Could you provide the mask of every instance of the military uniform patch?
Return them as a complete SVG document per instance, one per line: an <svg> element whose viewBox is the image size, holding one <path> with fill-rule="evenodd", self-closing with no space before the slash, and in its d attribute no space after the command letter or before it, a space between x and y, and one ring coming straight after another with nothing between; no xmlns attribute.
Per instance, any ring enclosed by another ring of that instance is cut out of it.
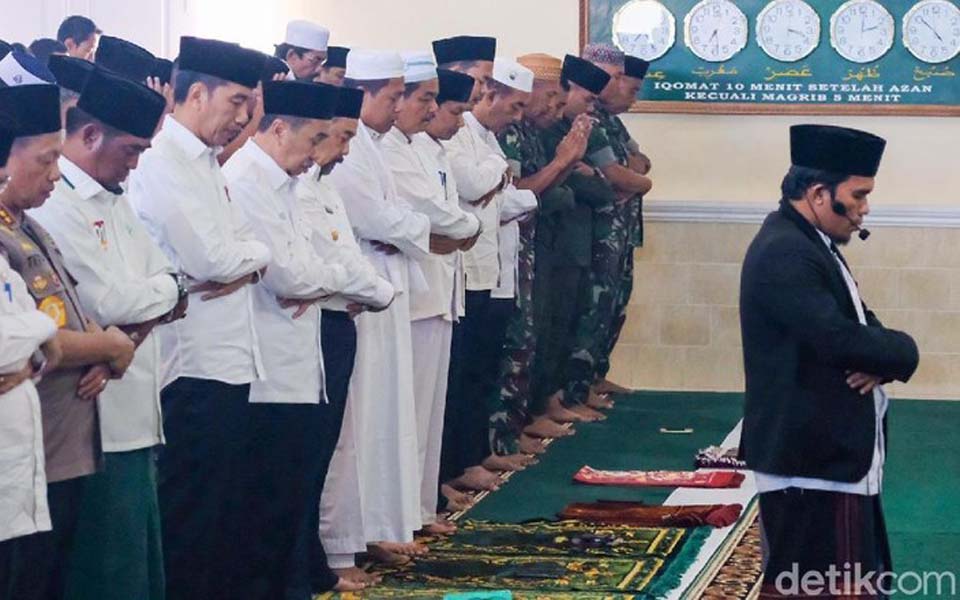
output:
<svg viewBox="0 0 960 600"><path fill-rule="evenodd" d="M64 327L67 322L67 313L65 304L63 300L57 296L49 296L42 300L38 308L42 312L54 320L58 328Z"/></svg>
<svg viewBox="0 0 960 600"><path fill-rule="evenodd" d="M38 292L42 292L49 286L49 282L46 278L41 275L36 275L31 282L31 286Z"/></svg>

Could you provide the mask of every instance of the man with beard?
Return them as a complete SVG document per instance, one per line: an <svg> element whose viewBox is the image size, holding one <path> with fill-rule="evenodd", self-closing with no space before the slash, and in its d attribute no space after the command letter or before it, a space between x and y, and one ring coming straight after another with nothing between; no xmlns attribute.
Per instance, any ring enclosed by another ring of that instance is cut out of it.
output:
<svg viewBox="0 0 960 600"><path fill-rule="evenodd" d="M162 518L168 598L218 598L227 593L238 563L236 539L243 525L239 518L245 501L237 482L243 468L242 455L250 382L265 378L254 323L251 285L257 285L271 256L268 247L255 239L241 211L230 199L227 183L216 160L221 147L237 137L250 118L250 101L263 69L265 55L227 42L183 37L174 79L175 106L130 179L130 201L149 232L180 272L188 278L191 292L189 315L158 332L167 369L161 400L165 418L167 443L159 457L159 494Z"/></svg>

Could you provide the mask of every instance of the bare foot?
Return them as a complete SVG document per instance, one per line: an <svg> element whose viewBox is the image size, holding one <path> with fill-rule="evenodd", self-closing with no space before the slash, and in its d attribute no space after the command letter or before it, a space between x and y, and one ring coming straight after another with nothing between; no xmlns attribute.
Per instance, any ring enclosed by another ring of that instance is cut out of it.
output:
<svg viewBox="0 0 960 600"><path fill-rule="evenodd" d="M575 430L568 426L562 425L546 417L536 418L530 425L523 429L523 433L536 438L557 438L570 436L574 434Z"/></svg>
<svg viewBox="0 0 960 600"><path fill-rule="evenodd" d="M386 548L384 543L367 544L367 557L377 563L388 566L401 566L410 563L413 559L409 556L394 552Z"/></svg>
<svg viewBox="0 0 960 600"><path fill-rule="evenodd" d="M607 394L601 394L597 393L593 390L591 390L588 397L586 404L590 407L598 410L614 408L614 402L609 398Z"/></svg>
<svg viewBox="0 0 960 600"><path fill-rule="evenodd" d="M381 582L381 577L367 572L355 566L350 568L340 569L331 569L341 580L347 580L354 583L360 583L366 585L372 585Z"/></svg>
<svg viewBox="0 0 960 600"><path fill-rule="evenodd" d="M368 544L368 550L372 547L376 547L390 553L403 556L421 556L429 553L429 549L425 545L415 542L406 543L384 542L380 542L376 544Z"/></svg>
<svg viewBox="0 0 960 600"><path fill-rule="evenodd" d="M520 454L506 456L492 455L483 461L483 467L489 471L508 472L523 471L534 459L532 457Z"/></svg>
<svg viewBox="0 0 960 600"><path fill-rule="evenodd" d="M456 488L462 490L485 491L494 491L499 489L500 480L498 475L488 470L481 466L474 466L466 469L462 476L452 481L451 485Z"/></svg>
<svg viewBox="0 0 960 600"><path fill-rule="evenodd" d="M558 423L572 423L586 420L583 417L574 411L566 408L562 405L563 392L561 390L549 398L546 416L550 419Z"/></svg>
<svg viewBox="0 0 960 600"><path fill-rule="evenodd" d="M592 422L606 420L607 417L602 413L586 405L578 405L570 409L583 418L584 421L588 422Z"/></svg>
<svg viewBox="0 0 960 600"><path fill-rule="evenodd" d="M474 501L473 497L466 493L458 490L448 484L441 485L441 492L447 500L447 508L452 511L457 512L473 507Z"/></svg>
<svg viewBox="0 0 960 600"><path fill-rule="evenodd" d="M449 520L438 517L437 521L431 524L426 525L421 529L421 533L428 535L450 535L456 532L457 528L456 524Z"/></svg>
<svg viewBox="0 0 960 600"><path fill-rule="evenodd" d="M351 592L362 591L368 587L367 583L351 580L341 576L332 590L336 592Z"/></svg>
<svg viewBox="0 0 960 600"><path fill-rule="evenodd" d="M521 434L518 446L520 452L531 455L539 455L545 453L546 449L543 440L525 434Z"/></svg>
<svg viewBox="0 0 960 600"><path fill-rule="evenodd" d="M609 394L626 394L633 393L634 390L626 388L606 379L601 379L594 388L600 394L608 393Z"/></svg>

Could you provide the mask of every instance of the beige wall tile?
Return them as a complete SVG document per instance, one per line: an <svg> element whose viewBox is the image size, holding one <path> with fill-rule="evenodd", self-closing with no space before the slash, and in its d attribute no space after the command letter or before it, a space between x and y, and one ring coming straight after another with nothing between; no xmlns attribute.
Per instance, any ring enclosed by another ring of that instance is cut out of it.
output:
<svg viewBox="0 0 960 600"><path fill-rule="evenodd" d="M854 276L858 284L861 296L870 309L875 312L880 309L895 308L899 307L900 270L874 267L872 268L861 268L853 270Z"/></svg>
<svg viewBox="0 0 960 600"><path fill-rule="evenodd" d="M960 353L960 312L917 312L914 317L913 330L908 332L915 338L922 356L926 353ZM960 378L960 372L954 375Z"/></svg>
<svg viewBox="0 0 960 600"><path fill-rule="evenodd" d="M696 264L690 266L690 290L687 303L695 305L737 306L739 301L740 264Z"/></svg>
<svg viewBox="0 0 960 600"><path fill-rule="evenodd" d="M951 283L948 270L940 269L902 269L900 273L899 283L900 287L900 294L899 306L906 309L929 310L945 310L950 306Z"/></svg>
<svg viewBox="0 0 960 600"><path fill-rule="evenodd" d="M654 345L659 344L659 339L663 305L646 305L632 304L628 307L626 320L618 343L629 344Z"/></svg>
<svg viewBox="0 0 960 600"><path fill-rule="evenodd" d="M739 350L714 347L685 348L685 359L683 363L684 381L684 389L696 391L742 391L744 387L744 379L742 361L742 355Z"/></svg>
<svg viewBox="0 0 960 600"><path fill-rule="evenodd" d="M681 305L686 304L689 286L689 265L646 263L637 263L634 269L634 283L633 292L630 300L631 304L646 305L664 304L669 305Z"/></svg>
<svg viewBox="0 0 960 600"><path fill-rule="evenodd" d="M660 331L660 344L667 346L704 346L710 343L710 312L709 307L699 306L668 306L663 309Z"/></svg>
<svg viewBox="0 0 960 600"><path fill-rule="evenodd" d="M739 308L735 306L713 306L711 310L711 345L727 349L742 346L741 331L739 317Z"/></svg>
<svg viewBox="0 0 960 600"><path fill-rule="evenodd" d="M625 376L615 381L630 381L632 386L638 389L665 389L679 390L683 389L683 369L684 349L677 347L649 346L624 346L617 350L611 360L612 367L610 376L615 376L613 369L613 364L624 370L629 369L630 377Z"/></svg>

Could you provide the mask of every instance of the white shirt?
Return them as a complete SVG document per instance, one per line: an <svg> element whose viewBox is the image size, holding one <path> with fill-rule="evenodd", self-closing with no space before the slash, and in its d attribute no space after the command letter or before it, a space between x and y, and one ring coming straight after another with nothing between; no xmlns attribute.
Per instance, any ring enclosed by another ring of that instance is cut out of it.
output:
<svg viewBox="0 0 960 600"><path fill-rule="evenodd" d="M315 304L297 319L292 319L295 308L282 308L279 303L284 298L309 299L338 292L347 281L347 271L340 265L328 263L315 252L310 240L312 232L300 213L295 191L297 179L287 173L251 138L224 165L223 172L229 183L233 200L245 214L257 238L269 248L272 257L262 281L254 290L254 314L264 365L269 377L266 381L255 381L251 386L250 403L319 403L323 395L322 352L320 346L320 310Z"/></svg>
<svg viewBox="0 0 960 600"><path fill-rule="evenodd" d="M519 225L517 220L527 218L530 213L537 209L537 199L531 190L519 190L511 184L498 193L488 208L480 211L485 235L489 227L497 231L495 236L488 237L482 251L471 257L484 240L484 234L472 250L466 253L467 289L491 289L491 297L508 299L514 297L518 279ZM494 133L484 127L471 112L464 115L466 124L449 143L450 158L459 189L463 189L464 177L469 182L467 186L479 189L477 176L494 164L504 166L500 171L501 178L508 166L504 153ZM495 257L498 272L495 281L488 277L493 274L491 256ZM472 153L475 162L471 168L466 157ZM471 198L461 192L461 201L471 202ZM489 210L496 203L496 215ZM482 287L475 287L478 280L482 283ZM497 186L497 181L487 191ZM467 204L472 209L477 209Z"/></svg>
<svg viewBox="0 0 960 600"><path fill-rule="evenodd" d="M310 239L315 251L328 262L340 265L347 271L348 281L340 292L318 304L322 309L346 312L348 304L353 303L382 308L392 303L395 292L390 282L379 276L372 263L364 256L354 235L342 199L326 178L320 178L320 168L316 166L299 178L295 191L301 214L312 231Z"/></svg>
<svg viewBox="0 0 960 600"><path fill-rule="evenodd" d="M348 217L365 255L375 266L379 274L389 281L399 293L410 293L407 285L416 290L426 289L426 283L417 261L429 255L430 222L427 217L412 210L408 202L398 195L394 180L382 157L380 143L383 136L371 130L361 122L356 137L352 140L350 153L329 177L330 182L344 200ZM371 241L389 244L399 249L399 253L389 255L375 249Z"/></svg>
<svg viewBox="0 0 960 600"><path fill-rule="evenodd" d="M477 216L460 209L456 187L443 147L424 132L417 134L411 139L395 127L384 138L382 143L385 160L393 174L399 195L409 202L415 211L425 215L430 219L431 233L455 239L468 239L480 231L480 222ZM440 317L450 322L457 320L461 314L463 280L461 252L456 251L447 255L432 254L419 261L429 289L424 292L413 294L410 300L412 321Z"/></svg>
<svg viewBox="0 0 960 600"><path fill-rule="evenodd" d="M229 282L260 270L270 262L268 247L255 239L242 213L230 201L226 181L216 160L221 148L210 148L169 114L150 148L141 158L139 166L131 175L129 197L135 210L149 232L176 268L196 282ZM246 384L264 375L253 318L251 286L247 285L232 294L204 303L200 293L191 294L187 317L158 330L167 383L181 376L217 380L229 384Z"/></svg>
<svg viewBox="0 0 960 600"><path fill-rule="evenodd" d="M0 541L52 529L46 494L45 460L40 402L34 383L28 380L0 397ZM0 374L8 375L20 372L40 345L56 335L57 327L52 319L38 310L21 277L8 264L0 255Z"/></svg>
<svg viewBox="0 0 960 600"><path fill-rule="evenodd" d="M871 496L878 495L881 491L885 458L885 444L883 430L883 420L888 408L888 397L880 385L873 390L873 400L875 411L875 438L873 455L870 467L867 473L860 481L851 483L800 477L787 477L755 472L758 491L762 493L776 491L792 487ZM856 282L839 257L830 250L842 274L854 305L861 325L866 325L866 318ZM819 235L829 249L832 245L830 238L818 230Z"/></svg>
<svg viewBox="0 0 960 600"><path fill-rule="evenodd" d="M173 276L175 269L138 220L124 195L111 193L67 158L62 157L58 163L63 177L56 185L51 197L40 207L29 212L52 236L62 252L65 266L77 281L76 289L84 311L102 327L140 324L163 316L174 308L178 300L178 287ZM152 447L164 442L160 406L161 379L159 342L156 332L169 325L159 325L137 348L133 361L121 380L111 381L99 397L100 430L104 451L119 452Z"/></svg>
<svg viewBox="0 0 960 600"><path fill-rule="evenodd" d="M490 140L499 147L493 134L481 125L472 113L464 113L465 124L452 139L444 143L460 197L461 208L477 216L481 222L483 231L474 247L463 255L467 291L489 291L498 287L500 276L499 236L500 232L500 208L501 200L498 195L485 207L472 204L499 186L508 167L506 160L492 148Z"/></svg>

